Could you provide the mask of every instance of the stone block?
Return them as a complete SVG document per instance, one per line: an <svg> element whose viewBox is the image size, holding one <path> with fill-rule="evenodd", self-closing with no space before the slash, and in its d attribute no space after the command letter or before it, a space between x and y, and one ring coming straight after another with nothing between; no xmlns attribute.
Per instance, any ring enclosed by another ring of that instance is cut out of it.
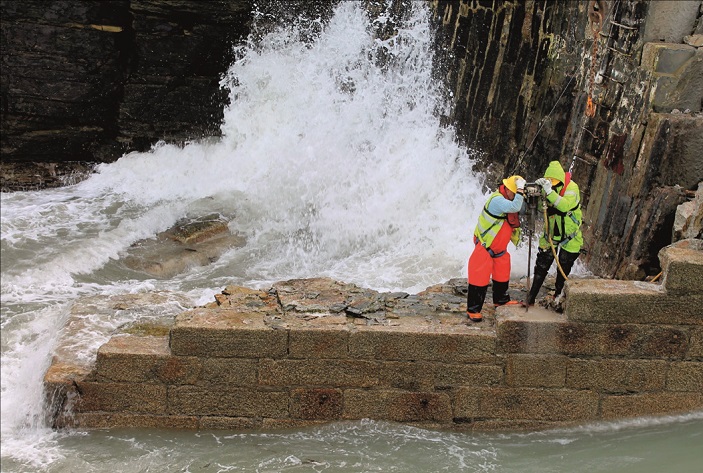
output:
<svg viewBox="0 0 703 473"><path fill-rule="evenodd" d="M699 183L693 200L684 202L677 207L676 210L672 232L672 240L677 245L679 240L690 240L689 244L696 241L700 242L703 237L703 180ZM661 250L660 252L660 262L661 260ZM700 240L691 240L698 238Z"/></svg>
<svg viewBox="0 0 703 473"><path fill-rule="evenodd" d="M379 384L379 374L378 363L364 360L338 360L334 359L328 360L280 360L262 359L259 366L259 385L284 387L295 386L342 387L371 387Z"/></svg>
<svg viewBox="0 0 703 473"><path fill-rule="evenodd" d="M54 361L45 373L43 381L45 387L74 386L74 382L83 380L91 372L88 368L81 366L58 361Z"/></svg>
<svg viewBox="0 0 703 473"><path fill-rule="evenodd" d="M505 379L508 386L521 387L531 387L564 388L566 376L567 357L558 355L520 355L516 354L507 356Z"/></svg>
<svg viewBox="0 0 703 473"><path fill-rule="evenodd" d="M54 361L46 372L43 379L44 395L44 401L50 417L49 421L52 427L57 428L70 427L75 425L73 406L79 395L76 383L85 379L89 373L88 368L71 364Z"/></svg>
<svg viewBox="0 0 703 473"><path fill-rule="evenodd" d="M273 329L264 323L262 313L246 313L225 309L216 310L206 309L195 309L178 315L175 324L170 333L170 346L172 354L180 356L230 357L255 358L265 357L280 358L287 356L288 344L288 334L286 330Z"/></svg>
<svg viewBox="0 0 703 473"><path fill-rule="evenodd" d="M259 391L252 389L239 388L217 389L210 389L194 386L177 386L168 388L168 411L170 415L193 415L216 416L249 417L288 417L288 396L287 392L267 391Z"/></svg>
<svg viewBox="0 0 703 473"><path fill-rule="evenodd" d="M341 418L343 410L343 395L341 390L337 389L310 389L303 388L291 390L291 397L290 414L293 418L313 420L333 420Z"/></svg>
<svg viewBox="0 0 703 473"><path fill-rule="evenodd" d="M692 330L690 336L689 348L684 359L691 360L703 361L703 328L696 328Z"/></svg>
<svg viewBox="0 0 703 473"><path fill-rule="evenodd" d="M576 389L585 389L602 392L617 393L656 391L663 390L666 382L668 363L660 360L592 360L572 359L567 363L566 387Z"/></svg>
<svg viewBox="0 0 703 473"><path fill-rule="evenodd" d="M453 422L462 424L470 422L477 417L489 417L482 410L480 404L480 400L488 388L484 387L461 387L451 391L453 408Z"/></svg>
<svg viewBox="0 0 703 473"><path fill-rule="evenodd" d="M206 358L202 360L202 372L200 380L203 385L212 387L219 386L253 386L257 384L258 380L258 361L250 359L230 358Z"/></svg>
<svg viewBox="0 0 703 473"><path fill-rule="evenodd" d="M81 394L75 404L75 412L85 412L100 411L129 413L166 414L167 388L163 385L141 383L137 384L125 383L77 382L77 390Z"/></svg>
<svg viewBox="0 0 703 473"><path fill-rule="evenodd" d="M194 357L171 357L168 345L168 337L122 335L113 337L98 349L96 365L97 379L103 381L138 383L148 382L174 384L193 383L198 377L201 369L199 360Z"/></svg>
<svg viewBox="0 0 703 473"><path fill-rule="evenodd" d="M684 298L669 295L656 284L637 281L603 280L598 279L574 279L567 284L565 313L569 321L618 324L632 323L637 324L703 324L703 313L700 309L703 305L703 292L691 293Z"/></svg>
<svg viewBox="0 0 703 473"><path fill-rule="evenodd" d="M396 391L388 390L362 390L350 389L344 391L344 407L343 418L348 419L359 419L368 418L378 420L388 420L400 422L415 422L428 421L449 422L452 418L452 410L449 396L444 393Z"/></svg>
<svg viewBox="0 0 703 473"><path fill-rule="evenodd" d="M248 430L260 428L262 423L260 418L242 417L207 416L203 416L199 418L199 429L206 430Z"/></svg>
<svg viewBox="0 0 703 473"><path fill-rule="evenodd" d="M659 257L664 274L662 284L668 294L682 296L686 302L693 304L697 301L688 301L689 295L703 294L703 240L688 239L677 242L662 249L659 253ZM703 322L703 306L699 305L696 309L699 315L699 319Z"/></svg>
<svg viewBox="0 0 703 473"><path fill-rule="evenodd" d="M703 409L703 393L673 392L656 393L604 396L601 401L601 418L606 419L612 419L680 413Z"/></svg>
<svg viewBox="0 0 703 473"><path fill-rule="evenodd" d="M492 386L502 384L504 374L502 366L498 365L463 364L432 364L428 371L432 376L432 381L435 389L443 389L470 386Z"/></svg>
<svg viewBox="0 0 703 473"><path fill-rule="evenodd" d="M378 388L394 389L398 389L410 391L430 391L434 389L434 383L435 371L439 365L425 362L391 362L380 362L377 364L378 384Z"/></svg>
<svg viewBox="0 0 703 473"><path fill-rule="evenodd" d="M687 391L703 393L703 362L673 362L670 366L667 378L666 386L669 391Z"/></svg>
<svg viewBox="0 0 703 473"><path fill-rule="evenodd" d="M545 318L536 318L532 315L525 315L525 312L518 309L511 309L502 312L497 318L498 344L501 353L537 353L558 355L563 354L570 354L575 355L597 353L600 347L598 336L594 336L598 329L591 324L581 324L569 322L560 314L555 314Z"/></svg>
<svg viewBox="0 0 703 473"><path fill-rule="evenodd" d="M651 42L644 44L640 63L643 68L657 75L675 76L680 75L683 67L695 56L696 48L686 44L675 43Z"/></svg>
<svg viewBox="0 0 703 473"><path fill-rule="evenodd" d="M340 327L311 327L307 328L297 327L291 327L289 334L289 357L294 358L345 358L349 355L347 347L349 336L349 332L345 325Z"/></svg>
<svg viewBox="0 0 703 473"><path fill-rule="evenodd" d="M74 427L79 428L107 429L114 428L147 428L170 429L185 429L194 430L198 428L199 424L198 418L194 416L152 415L144 414L108 413L102 412L89 412L76 414L75 423Z"/></svg>
<svg viewBox="0 0 703 473"><path fill-rule="evenodd" d="M657 326L652 328L647 327L643 332L641 339L633 347L632 358L655 358L673 360L683 359L688 351L688 334L687 329L669 326Z"/></svg>
<svg viewBox="0 0 703 473"><path fill-rule="evenodd" d="M648 13L644 19L643 35L644 41L665 41L671 43L680 42L683 36L689 34L693 29L699 12L700 2L693 0L680 0L675 2L669 1L657 1L648 3Z"/></svg>
<svg viewBox="0 0 703 473"><path fill-rule="evenodd" d="M498 353L543 353L556 354L561 353L560 349L559 334L575 325L567 323L563 315L537 308L533 308L527 313L523 309L508 307L500 307L496 312L496 324Z"/></svg>
<svg viewBox="0 0 703 473"><path fill-rule="evenodd" d="M581 391L565 389L507 388L488 388L479 392L478 401L480 408L480 417L487 418L510 419L521 420L530 419L546 421L572 421L594 419L598 411L598 395L589 391Z"/></svg>
<svg viewBox="0 0 703 473"><path fill-rule="evenodd" d="M444 327L435 331L431 327L416 325L402 318L397 320L402 326L362 326L350 334L349 343L349 357L396 361L411 361L415 360L430 361L439 361L447 363L475 363L490 362L495 359L495 336L489 333L473 331L467 326L458 326Z"/></svg>
<svg viewBox="0 0 703 473"><path fill-rule="evenodd" d="M683 44L677 44L675 45L669 45L666 47L660 49L655 68L655 73L662 74L679 75L681 71L691 59L695 57L696 48Z"/></svg>
<svg viewBox="0 0 703 473"><path fill-rule="evenodd" d="M695 112L701 112L701 97L703 93L700 88L703 84L703 79L701 75L703 71L703 50L685 45L681 45L693 49L693 54L687 59L686 54L675 51L667 55L660 55L659 63L663 64L662 69L667 72L656 72L653 76L653 84L650 96L653 110L658 113L666 113L689 110ZM666 57L667 61L662 61L662 56ZM658 64L657 69L661 69Z"/></svg>

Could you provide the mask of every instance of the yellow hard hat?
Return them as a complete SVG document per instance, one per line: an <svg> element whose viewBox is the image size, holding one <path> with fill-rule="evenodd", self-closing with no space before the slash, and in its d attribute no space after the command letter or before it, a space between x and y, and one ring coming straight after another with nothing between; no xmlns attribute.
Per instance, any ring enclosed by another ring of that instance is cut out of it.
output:
<svg viewBox="0 0 703 473"><path fill-rule="evenodd" d="M519 179L525 179L518 175L514 175L507 178L502 181L505 187L514 193L517 193L517 187L516 180Z"/></svg>

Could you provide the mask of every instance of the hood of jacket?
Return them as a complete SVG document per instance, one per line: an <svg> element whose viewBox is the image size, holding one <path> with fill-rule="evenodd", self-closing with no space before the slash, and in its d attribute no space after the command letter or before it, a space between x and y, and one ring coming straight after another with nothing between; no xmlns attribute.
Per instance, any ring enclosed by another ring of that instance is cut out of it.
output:
<svg viewBox="0 0 703 473"><path fill-rule="evenodd" d="M565 172L562 167L559 161L551 161L548 166L545 172L544 177L546 178L555 179L563 183L565 182Z"/></svg>

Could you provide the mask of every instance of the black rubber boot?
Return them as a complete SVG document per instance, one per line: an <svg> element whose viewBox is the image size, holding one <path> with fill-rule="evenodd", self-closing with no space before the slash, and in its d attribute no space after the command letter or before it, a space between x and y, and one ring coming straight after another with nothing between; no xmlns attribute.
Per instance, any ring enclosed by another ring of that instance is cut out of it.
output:
<svg viewBox="0 0 703 473"><path fill-rule="evenodd" d="M509 281L503 282L498 282L493 280L492 284L493 302L496 306L505 304L510 301L510 297L507 293Z"/></svg>
<svg viewBox="0 0 703 473"><path fill-rule="evenodd" d="M532 284L527 298L527 304L532 305L534 304L537 296L546 277L546 273L544 274L534 275L532 280Z"/></svg>
<svg viewBox="0 0 703 473"><path fill-rule="evenodd" d="M580 253L574 253L568 252L563 249L559 251L558 257L559 263L567 278L573 266ZM557 269L557 275L555 283L555 297L561 293L565 283L565 280L558 268Z"/></svg>
<svg viewBox="0 0 703 473"><path fill-rule="evenodd" d="M540 249L538 253L534 270L534 274L531 287L526 301L528 305L533 305L547 275L554 258L550 248L546 249L547 250Z"/></svg>
<svg viewBox="0 0 703 473"><path fill-rule="evenodd" d="M467 301L467 313L480 313L482 309L487 291L488 286L477 286L469 284L468 288Z"/></svg>

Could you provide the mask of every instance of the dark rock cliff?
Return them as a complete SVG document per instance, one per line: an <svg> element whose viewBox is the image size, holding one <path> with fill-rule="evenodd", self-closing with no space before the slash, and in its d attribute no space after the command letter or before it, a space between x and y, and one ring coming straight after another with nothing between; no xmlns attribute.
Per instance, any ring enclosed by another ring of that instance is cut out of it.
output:
<svg viewBox="0 0 703 473"><path fill-rule="evenodd" d="M194 1L190 0L86 0L82 1L2 0L0 4L2 40L2 153L4 190L59 185L61 175L77 168L82 169L81 163L110 162L129 151L147 149L158 140L179 142L218 134L226 96L219 86L219 79L233 59L232 46L250 31L251 0Z"/></svg>
<svg viewBox="0 0 703 473"><path fill-rule="evenodd" d="M670 242L675 211L703 178L702 124L703 54L697 40L683 41L702 33L701 1L653 2L642 0L555 1L549 0L431 0L437 34L437 78L446 82L454 107L444 119L456 127L460 141L480 152L490 179L516 172L534 180L550 160L558 159L572 172L582 191L587 252L584 259L596 274L637 279L658 272L657 251ZM11 190L61 185L73 171L87 170L91 163L113 161L126 152L147 149L159 140L178 143L218 134L226 97L218 82L233 58L232 46L247 36L251 27L253 0L53 0L1 0L2 189ZM258 8L278 8L292 17L307 9L324 18L334 0L276 2L256 2ZM409 0L363 0L372 14L389 2L400 15ZM593 117L584 113L589 95L595 104Z"/></svg>
<svg viewBox="0 0 703 473"><path fill-rule="evenodd" d="M573 179L580 185L584 211L585 259L590 269L601 276L638 279L658 272L657 252L671 242L671 230L677 207L687 200L703 179L703 51L701 45L703 3L698 1L652 2L644 0L552 1L434 0L433 4L438 28L438 52L455 105L446 121L456 125L459 136L468 146L480 150L489 166L489 180L517 172L531 179L541 176L548 162L555 159L573 171ZM594 104L592 115L586 113L588 97Z"/></svg>

